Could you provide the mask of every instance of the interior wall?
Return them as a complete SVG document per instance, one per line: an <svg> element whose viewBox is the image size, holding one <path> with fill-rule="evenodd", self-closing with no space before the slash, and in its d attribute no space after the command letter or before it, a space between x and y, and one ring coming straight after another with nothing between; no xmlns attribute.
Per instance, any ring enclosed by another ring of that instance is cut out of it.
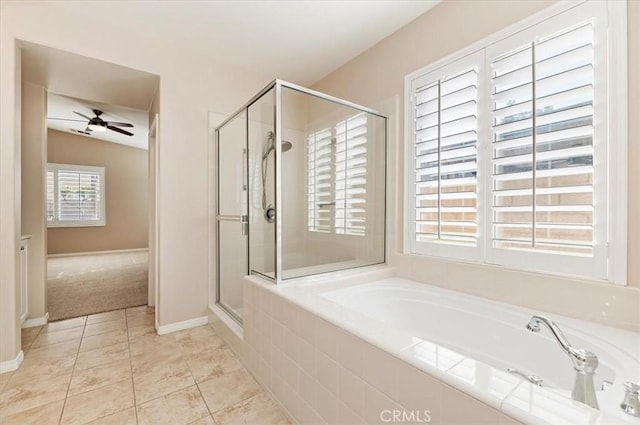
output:
<svg viewBox="0 0 640 425"><path fill-rule="evenodd" d="M46 119L47 113L47 93L44 87L39 86L23 81L22 88L22 129L21 158L21 188L22 192L21 207L21 235L31 235L28 250L28 299L29 319L45 317L47 307L45 286L46 282L47 235L45 195L46 189L47 135Z"/></svg>
<svg viewBox="0 0 640 425"><path fill-rule="evenodd" d="M628 1L629 156L628 197L628 287L618 285L514 271L501 268L441 260L424 256L403 254L404 152L403 132L404 124L404 76L476 42L551 5L555 1L530 1L506 2L498 0L476 1L469 0L451 1L446 0L315 84L314 89L366 105L374 105L382 100L396 96L401 100L397 123L400 137L393 137L390 141L389 230L389 250L391 262L401 274L419 281L440 285L486 297L525 306L632 329L640 329L640 224L630 218L640 216L640 122L636 118L640 110L640 30L640 2ZM580 303L574 302L576 293L580 294Z"/></svg>
<svg viewBox="0 0 640 425"><path fill-rule="evenodd" d="M55 163L105 167L105 207L106 225L85 227L48 227L48 255L115 250L148 248L148 151L119 144L107 142L84 136L48 129L48 163Z"/></svg>

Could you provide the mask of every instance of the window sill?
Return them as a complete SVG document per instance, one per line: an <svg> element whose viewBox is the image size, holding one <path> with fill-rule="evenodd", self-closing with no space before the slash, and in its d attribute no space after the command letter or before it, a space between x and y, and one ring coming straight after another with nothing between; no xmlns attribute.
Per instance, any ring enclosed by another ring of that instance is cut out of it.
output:
<svg viewBox="0 0 640 425"><path fill-rule="evenodd" d="M49 223L47 225L48 228L72 228L93 227L106 227L106 223L104 222L98 222L92 223L82 222L80 223L57 223L53 224Z"/></svg>

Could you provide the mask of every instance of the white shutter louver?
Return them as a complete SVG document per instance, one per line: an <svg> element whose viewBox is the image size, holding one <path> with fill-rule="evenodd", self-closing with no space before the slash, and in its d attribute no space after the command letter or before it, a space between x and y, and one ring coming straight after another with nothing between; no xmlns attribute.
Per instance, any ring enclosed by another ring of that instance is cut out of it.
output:
<svg viewBox="0 0 640 425"><path fill-rule="evenodd" d="M55 219L55 172L47 169L46 190L46 204L47 218L47 222L53 222Z"/></svg>
<svg viewBox="0 0 640 425"><path fill-rule="evenodd" d="M414 96L415 176L415 237L417 242L425 242L437 240L469 245L477 245L477 133L478 73L475 66L451 76L447 76L420 86L415 89Z"/></svg>
<svg viewBox="0 0 640 425"><path fill-rule="evenodd" d="M367 114L358 114L336 124L330 128L311 133L307 138L308 200L308 230L318 232L363 236L366 232L367 157L368 127Z"/></svg>
<svg viewBox="0 0 640 425"><path fill-rule="evenodd" d="M360 114L336 124L335 167L335 230L336 234L364 235L366 228L366 197L367 175L367 114Z"/></svg>
<svg viewBox="0 0 640 425"><path fill-rule="evenodd" d="M520 248L588 255L593 254L593 148L594 140L593 117L593 29L590 23L544 38L492 60L493 124L493 243L496 248Z"/></svg>
<svg viewBox="0 0 640 425"><path fill-rule="evenodd" d="M330 205L333 200L333 184L332 180L333 170L333 150L332 133L330 129L325 129L309 135L307 141L307 163L308 177L307 181L308 193L308 229L312 231L323 232L327 233L331 231L331 222L332 218Z"/></svg>

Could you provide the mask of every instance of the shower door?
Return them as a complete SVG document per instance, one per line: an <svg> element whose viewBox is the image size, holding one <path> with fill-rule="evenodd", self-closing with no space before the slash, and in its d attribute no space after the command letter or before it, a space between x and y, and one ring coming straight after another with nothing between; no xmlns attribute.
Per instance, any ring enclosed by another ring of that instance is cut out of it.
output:
<svg viewBox="0 0 640 425"><path fill-rule="evenodd" d="M242 111L220 128L216 133L217 155L217 213L216 217L217 227L217 304L239 322L242 323L243 295L243 277L248 274L248 185L247 124L246 112Z"/></svg>

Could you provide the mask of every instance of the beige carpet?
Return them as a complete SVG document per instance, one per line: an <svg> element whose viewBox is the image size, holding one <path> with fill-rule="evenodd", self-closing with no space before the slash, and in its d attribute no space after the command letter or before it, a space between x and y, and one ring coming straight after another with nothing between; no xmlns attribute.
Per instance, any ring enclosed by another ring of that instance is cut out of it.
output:
<svg viewBox="0 0 640 425"><path fill-rule="evenodd" d="M132 252L126 253L99 254L52 258L48 260L47 300L49 316L51 321L137 306L147 305L148 281L148 257L147 252Z"/></svg>

